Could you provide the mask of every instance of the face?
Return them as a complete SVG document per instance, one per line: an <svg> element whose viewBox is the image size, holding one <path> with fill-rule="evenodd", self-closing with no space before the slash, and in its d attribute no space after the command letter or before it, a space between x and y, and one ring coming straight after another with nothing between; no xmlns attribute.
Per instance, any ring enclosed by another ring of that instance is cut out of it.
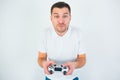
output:
<svg viewBox="0 0 120 80"><path fill-rule="evenodd" d="M51 16L51 21L53 25L56 32L61 34L66 32L68 29L71 18L70 12L69 12L68 8L64 7L65 8L53 8L53 10Z"/></svg>

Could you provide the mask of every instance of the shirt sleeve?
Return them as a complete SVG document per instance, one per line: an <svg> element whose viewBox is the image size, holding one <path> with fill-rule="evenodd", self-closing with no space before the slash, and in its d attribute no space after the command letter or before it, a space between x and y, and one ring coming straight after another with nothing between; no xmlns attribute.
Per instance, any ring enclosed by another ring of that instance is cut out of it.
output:
<svg viewBox="0 0 120 80"><path fill-rule="evenodd" d="M84 41L85 43L84 38L84 36L81 30L79 28L78 30L78 39L79 43L78 41L79 47L79 53L77 54L84 54L86 52L85 47Z"/></svg>
<svg viewBox="0 0 120 80"><path fill-rule="evenodd" d="M45 53L46 53L46 31L44 29L42 32L41 30L40 38L39 51Z"/></svg>

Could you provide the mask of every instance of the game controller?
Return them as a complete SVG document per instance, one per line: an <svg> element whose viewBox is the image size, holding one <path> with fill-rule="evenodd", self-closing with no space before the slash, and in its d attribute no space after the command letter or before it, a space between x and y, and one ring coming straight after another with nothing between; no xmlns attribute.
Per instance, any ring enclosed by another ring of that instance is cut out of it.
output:
<svg viewBox="0 0 120 80"><path fill-rule="evenodd" d="M70 69L66 66L63 67L62 65L51 65L48 67L48 72L49 70L50 74L52 74L56 71L61 71L65 76L68 71Z"/></svg>

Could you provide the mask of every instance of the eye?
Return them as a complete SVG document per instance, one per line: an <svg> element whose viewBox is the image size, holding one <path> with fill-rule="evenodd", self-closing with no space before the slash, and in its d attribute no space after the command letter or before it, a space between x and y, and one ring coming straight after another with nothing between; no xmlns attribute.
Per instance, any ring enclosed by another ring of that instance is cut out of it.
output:
<svg viewBox="0 0 120 80"><path fill-rule="evenodd" d="M67 18L68 16L67 15L63 15L63 18Z"/></svg>
<svg viewBox="0 0 120 80"><path fill-rule="evenodd" d="M57 15L55 16L53 17L55 18L59 18L59 16Z"/></svg>

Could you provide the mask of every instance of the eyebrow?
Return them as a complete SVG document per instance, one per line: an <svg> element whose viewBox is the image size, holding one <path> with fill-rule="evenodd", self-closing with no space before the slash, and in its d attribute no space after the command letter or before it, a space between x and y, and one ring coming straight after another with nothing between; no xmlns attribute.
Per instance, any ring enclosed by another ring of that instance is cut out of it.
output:
<svg viewBox="0 0 120 80"><path fill-rule="evenodd" d="M55 14L62 14L60 13L52 13ZM67 13L62 13L65 14L69 14Z"/></svg>

